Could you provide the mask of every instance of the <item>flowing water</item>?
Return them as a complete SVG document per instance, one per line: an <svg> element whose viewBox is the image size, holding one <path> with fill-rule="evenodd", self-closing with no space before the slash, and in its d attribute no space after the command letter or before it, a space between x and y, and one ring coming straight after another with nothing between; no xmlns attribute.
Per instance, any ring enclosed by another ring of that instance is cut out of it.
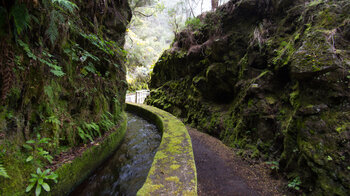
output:
<svg viewBox="0 0 350 196"><path fill-rule="evenodd" d="M135 115L128 113L128 128L124 139L121 145L112 157L96 170L94 174L87 179L70 194L72 196L95 196L136 195L137 191L142 187L146 179L154 157L161 140L161 135L155 125L151 124L145 120Z"/></svg>

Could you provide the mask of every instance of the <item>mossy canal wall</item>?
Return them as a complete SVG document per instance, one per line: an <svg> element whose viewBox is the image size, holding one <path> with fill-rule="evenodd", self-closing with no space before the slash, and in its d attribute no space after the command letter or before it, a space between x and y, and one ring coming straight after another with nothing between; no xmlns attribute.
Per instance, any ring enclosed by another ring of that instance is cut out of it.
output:
<svg viewBox="0 0 350 196"><path fill-rule="evenodd" d="M138 191L137 195L160 195L164 194L175 195L197 195L197 178L196 169L192 147L191 139L185 126L181 121L169 113L151 106L127 103L126 110L137 114L155 124L162 133L162 140L154 159L146 181L142 188ZM56 184L50 194L53 195L66 195L75 187L85 179L102 163L110 156L121 142L124 137L127 126L127 118L124 113L121 125L116 131L111 134L102 142L88 149L80 156L76 158L70 163L65 164L55 171L60 177L58 184Z"/></svg>
<svg viewBox="0 0 350 196"><path fill-rule="evenodd" d="M127 127L127 117L125 113L123 113L123 117L119 127L105 139L101 142L96 144L92 147L88 148L82 155L74 159L71 163L67 163L62 166L56 170L57 175L58 173L59 179L58 184L56 184L50 194L56 196L63 195L67 195L72 189L78 185L91 174L100 165L114 152L122 141L124 137Z"/></svg>
<svg viewBox="0 0 350 196"><path fill-rule="evenodd" d="M197 195L197 180L196 169L192 147L191 139L185 126L181 121L169 113L151 106L127 103L127 110L131 112L136 113L142 117L156 124L158 128L162 133L162 140L154 159L146 181L142 188L138 191L137 195Z"/></svg>
<svg viewBox="0 0 350 196"><path fill-rule="evenodd" d="M156 124L157 128L162 132L162 140L154 159L146 181L142 188L138 191L137 195L197 195L197 178L196 169L192 147L191 139L185 126L181 121L169 113L151 106L127 103L126 110L135 113L144 118ZM116 131L112 133L103 141L86 150L82 155L76 158L71 162L64 164L55 171L59 176L59 182L53 188L49 195L67 195L72 189L78 185L85 179L101 164L111 155L121 142L125 134L127 126L127 118L124 112L120 127Z"/></svg>

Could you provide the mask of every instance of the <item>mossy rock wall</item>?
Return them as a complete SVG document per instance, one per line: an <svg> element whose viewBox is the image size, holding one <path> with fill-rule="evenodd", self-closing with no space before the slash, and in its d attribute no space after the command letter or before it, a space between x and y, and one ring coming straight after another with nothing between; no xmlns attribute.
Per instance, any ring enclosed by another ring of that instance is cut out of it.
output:
<svg viewBox="0 0 350 196"><path fill-rule="evenodd" d="M239 154L268 161L278 161L281 173L286 173L286 177L290 182L300 177L303 192L313 195L348 195L350 191L350 70L350 41L349 37L350 17L350 4L347 0L333 1L329 0L295 1L284 0L278 1L239 0L230 2L220 7L214 12L200 16L202 23L199 27L190 27L177 35L172 48L165 52L155 65L150 84L151 94L146 103L163 109L183 119L187 123L221 139L227 146L243 149Z"/></svg>
<svg viewBox="0 0 350 196"><path fill-rule="evenodd" d="M143 117L156 124L158 128L162 133L162 139L154 158L153 162L145 183L136 195L197 195L197 177L191 140L187 130L183 123L174 116L160 109L150 106L127 103L127 110Z"/></svg>
<svg viewBox="0 0 350 196"><path fill-rule="evenodd" d="M124 47L126 27L131 19L131 10L127 0L89 0L53 1L41 0L39 1L4 1L0 2L1 19L0 24L0 162L6 170L10 178L4 178L0 175L0 195L23 195L33 173L39 168L43 169L54 167L60 154L80 147L111 132L116 127L121 126L125 96L127 88ZM42 138L49 138L51 142L39 144L34 151L25 149L22 145L31 140L38 142L38 134ZM37 152L39 147L48 152L54 159L52 164ZM31 162L25 162L30 155L35 156ZM53 181L48 180L49 185L53 187ZM17 15L13 14L10 10L16 11ZM68 173L62 173L65 177Z"/></svg>

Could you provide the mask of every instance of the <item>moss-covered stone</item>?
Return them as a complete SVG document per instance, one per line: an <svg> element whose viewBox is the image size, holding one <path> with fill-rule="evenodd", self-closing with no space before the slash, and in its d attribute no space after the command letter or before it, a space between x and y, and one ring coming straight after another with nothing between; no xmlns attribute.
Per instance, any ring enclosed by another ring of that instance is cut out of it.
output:
<svg viewBox="0 0 350 196"><path fill-rule="evenodd" d="M161 108L181 118L186 122L221 139L228 146L246 149L242 155L260 158L264 160L278 160L281 171L286 172L286 176L290 181L300 176L302 189L306 194L321 195L348 195L350 191L350 173L347 169L350 158L349 116L350 102L349 85L350 57L349 30L350 6L346 0L332 1L325 0L304 2L288 0L274 1L242 0L237 2L233 0L212 13L202 17L205 25L196 33L203 36L196 40L197 46L189 46L183 43L191 38L185 33L179 33L172 48L164 54L156 65L151 80L151 95L147 100L147 104ZM211 25L213 20L219 25ZM202 50L190 50L195 47ZM187 56L180 55L187 52Z"/></svg>
<svg viewBox="0 0 350 196"><path fill-rule="evenodd" d="M186 128L182 122L172 115L164 111L150 106L133 104L127 103L127 110L136 113L149 120L156 123L157 127L162 131L162 140L156 154L147 178L145 183L142 188L138 191L137 195L197 195L197 177L191 140Z"/></svg>
<svg viewBox="0 0 350 196"><path fill-rule="evenodd" d="M94 144L92 147L87 149L81 156L77 157L72 161L70 163L66 163L61 166L55 171L59 175L58 183L53 186L50 195L66 195L82 182L86 178L111 155L113 154L121 142L124 137L127 127L127 117L125 113L123 113L122 118L120 122L120 126L104 139L102 142Z"/></svg>
<svg viewBox="0 0 350 196"><path fill-rule="evenodd" d="M1 10L19 10L24 12L25 26L31 26L21 33L12 30L18 24L12 19L3 21L0 38L0 69L0 103L0 161L5 167L11 179L0 178L0 195L24 195L32 173L38 168L44 169L54 167L50 162L38 154L24 148L23 144L30 140L37 140L39 133L41 138L50 138L49 144L41 143L39 146L55 159L61 154L80 147L110 132L115 127L122 125L123 106L127 87L124 61L125 55L121 54L127 25L131 18L131 11L127 0L89 1L76 0L69 4L70 9L57 2L37 1L6 1L0 3ZM89 155L81 157L81 161L89 162L85 167L79 161L73 166L64 166L72 171L64 171L60 177L64 181L59 186L67 192L67 187L73 185L88 174L81 171L81 167L89 173L113 147L115 140L105 147L111 148L105 152L99 151L100 157L93 161ZM27 157L36 154L34 161L26 162ZM9 11L1 14L9 18L13 18ZM64 182L68 177L72 177L70 181ZM53 35L54 40L49 38L49 34ZM4 67L7 71L5 79ZM57 188L58 195L60 190Z"/></svg>

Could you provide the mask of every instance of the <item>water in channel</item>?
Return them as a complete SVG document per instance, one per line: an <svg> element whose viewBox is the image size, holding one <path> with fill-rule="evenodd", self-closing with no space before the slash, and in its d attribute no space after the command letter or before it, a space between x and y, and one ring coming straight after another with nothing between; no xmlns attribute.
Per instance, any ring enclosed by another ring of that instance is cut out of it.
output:
<svg viewBox="0 0 350 196"><path fill-rule="evenodd" d="M136 195L137 191L142 187L146 179L154 157L161 140L161 136L156 126L133 114L128 113L128 128L124 139L121 145L112 157L96 170L94 174L87 179L70 194L72 196L106 196L125 195L127 196Z"/></svg>

